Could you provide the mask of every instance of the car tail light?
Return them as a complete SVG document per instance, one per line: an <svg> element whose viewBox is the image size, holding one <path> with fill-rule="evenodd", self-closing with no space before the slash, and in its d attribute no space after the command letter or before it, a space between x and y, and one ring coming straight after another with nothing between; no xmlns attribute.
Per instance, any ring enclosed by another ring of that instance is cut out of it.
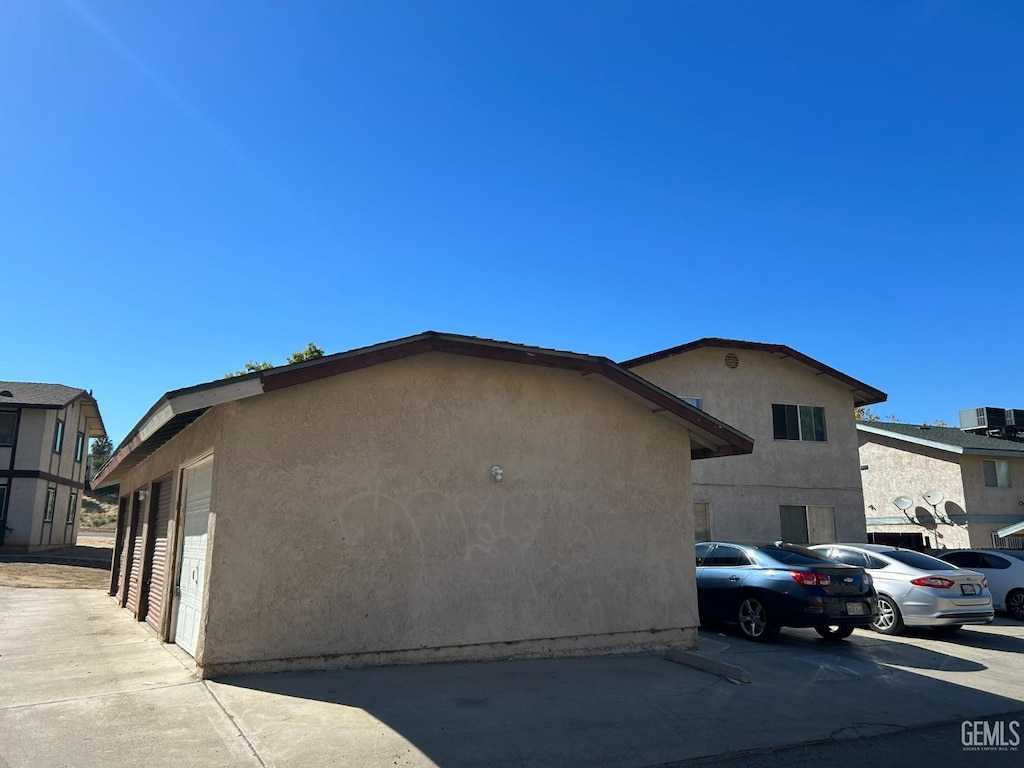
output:
<svg viewBox="0 0 1024 768"><path fill-rule="evenodd" d="M988 587L988 583L987 578L983 577L981 581L981 586L982 588L986 588Z"/></svg>
<svg viewBox="0 0 1024 768"><path fill-rule="evenodd" d="M873 581L872 577L869 573L865 572L863 575L864 583L866 587L870 587L873 585Z"/></svg>
<svg viewBox="0 0 1024 768"><path fill-rule="evenodd" d="M928 576L910 580L913 585L942 589L948 589L955 585L954 581L946 578L934 576Z"/></svg>
<svg viewBox="0 0 1024 768"><path fill-rule="evenodd" d="M815 572L790 571L790 574L795 581L805 586L825 586L829 585L831 580L829 575Z"/></svg>

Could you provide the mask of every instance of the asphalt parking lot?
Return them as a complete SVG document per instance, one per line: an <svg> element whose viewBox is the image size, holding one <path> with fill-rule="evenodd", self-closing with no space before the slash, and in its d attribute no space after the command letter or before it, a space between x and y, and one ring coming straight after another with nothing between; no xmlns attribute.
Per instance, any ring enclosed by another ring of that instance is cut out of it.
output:
<svg viewBox="0 0 1024 768"><path fill-rule="evenodd" d="M753 682L742 685L653 655L414 666L226 678L215 682L195 680L181 656L160 643L99 590L0 589L0 766L148 766L605 766L637 768L730 758L730 765L755 765L769 750L834 749L854 756L859 744L928 732L932 751L949 766L1020 764L1022 750L966 751L959 735L962 721L1001 722L1024 711L1023 625L1006 619L942 637L923 631L896 639L859 631L846 641L823 641L812 630L784 630L777 643L759 646L727 632L701 632L699 658L742 666ZM883 767L885 755L873 750L870 764Z"/></svg>

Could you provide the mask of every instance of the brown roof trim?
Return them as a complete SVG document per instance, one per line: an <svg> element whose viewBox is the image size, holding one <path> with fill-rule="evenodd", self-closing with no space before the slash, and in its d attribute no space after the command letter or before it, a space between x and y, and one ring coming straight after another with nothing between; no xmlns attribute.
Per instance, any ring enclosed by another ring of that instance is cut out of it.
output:
<svg viewBox="0 0 1024 768"><path fill-rule="evenodd" d="M786 359L791 359L803 365L831 378L852 392L857 406L864 406L887 401L887 394L798 351L786 345L708 337L625 361L619 364L624 368L631 369L669 357L703 348L715 348L760 351Z"/></svg>
<svg viewBox="0 0 1024 768"><path fill-rule="evenodd" d="M153 406L125 439L95 478L94 487L115 483L123 472L138 463L183 429L209 407L219 403L279 390L321 379L430 352L435 352L576 371L584 375L599 375L652 405L652 412L665 412L685 422L697 440L691 451L693 458L751 453L754 441L746 435L686 403L607 358L478 338L429 331L422 334L238 377L219 380L167 393ZM225 393L230 386L238 387L237 395Z"/></svg>

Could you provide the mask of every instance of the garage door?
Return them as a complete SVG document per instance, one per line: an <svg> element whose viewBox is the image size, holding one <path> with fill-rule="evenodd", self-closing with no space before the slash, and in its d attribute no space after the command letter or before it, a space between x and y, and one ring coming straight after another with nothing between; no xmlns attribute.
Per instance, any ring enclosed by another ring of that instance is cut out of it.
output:
<svg viewBox="0 0 1024 768"><path fill-rule="evenodd" d="M186 469L184 476L184 499L181 563L177 593L178 603L174 642L190 654L195 656L203 605L203 590L205 579L207 537L212 488L212 457Z"/></svg>
<svg viewBox="0 0 1024 768"><path fill-rule="evenodd" d="M140 497L142 491L137 491L133 494L129 549L127 555L128 572L126 578L127 592L126 605L133 615L138 615L139 600L141 588L140 577L144 554L143 545L143 537L144 529L142 515L144 502Z"/></svg>
<svg viewBox="0 0 1024 768"><path fill-rule="evenodd" d="M164 590L167 582L168 550L167 536L170 518L172 480L169 476L153 484L153 502L155 506L150 512L150 516L153 532L148 541L149 549L147 556L147 574L144 586L144 620L159 633L163 614Z"/></svg>

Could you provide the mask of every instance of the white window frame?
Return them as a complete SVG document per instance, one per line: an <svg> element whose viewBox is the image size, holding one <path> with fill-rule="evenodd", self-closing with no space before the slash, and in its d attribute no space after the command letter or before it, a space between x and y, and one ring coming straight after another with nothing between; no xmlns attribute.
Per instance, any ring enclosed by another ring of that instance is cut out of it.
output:
<svg viewBox="0 0 1024 768"><path fill-rule="evenodd" d="M52 523L54 518L55 511L57 490L56 487L47 487L47 493L46 504L44 512L44 523Z"/></svg>

